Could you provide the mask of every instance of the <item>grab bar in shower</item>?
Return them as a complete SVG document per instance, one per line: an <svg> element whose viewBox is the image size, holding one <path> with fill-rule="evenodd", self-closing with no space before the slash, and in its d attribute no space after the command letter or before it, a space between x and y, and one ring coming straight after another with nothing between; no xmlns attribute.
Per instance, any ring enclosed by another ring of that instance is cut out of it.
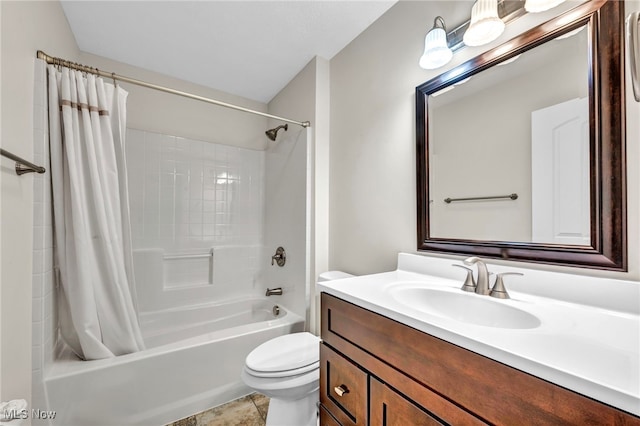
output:
<svg viewBox="0 0 640 426"><path fill-rule="evenodd" d="M452 202L463 201L487 200L506 199L517 200L518 196L515 192L511 194L507 195L492 196L480 197L457 198L447 198L443 201L448 204Z"/></svg>
<svg viewBox="0 0 640 426"><path fill-rule="evenodd" d="M166 260L190 259L195 258L213 258L214 252L213 248L207 253L184 254L177 254L165 255L162 257Z"/></svg>
<svg viewBox="0 0 640 426"><path fill-rule="evenodd" d="M182 267L183 265L179 262L173 262L176 261L190 259L207 259L207 263L209 264L207 276L207 284L213 284L213 271L214 267L213 262L213 255L214 249L210 249L208 253L186 253L166 254L161 258L164 260L168 260L170 263L165 264L165 274L167 270L167 267L174 271L176 270L172 268L178 268L179 274L184 272Z"/></svg>
<svg viewBox="0 0 640 426"><path fill-rule="evenodd" d="M16 161L15 170L17 175L23 175L21 174L36 172L41 174L45 173L46 169L44 167L38 166L22 158L3 149L0 149L0 155L1 155L10 159Z"/></svg>

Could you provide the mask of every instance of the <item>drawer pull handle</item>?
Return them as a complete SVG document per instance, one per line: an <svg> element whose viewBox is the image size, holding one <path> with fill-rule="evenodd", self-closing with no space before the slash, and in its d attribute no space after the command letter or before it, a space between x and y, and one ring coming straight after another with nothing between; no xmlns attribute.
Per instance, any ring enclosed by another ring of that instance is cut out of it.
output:
<svg viewBox="0 0 640 426"><path fill-rule="evenodd" d="M347 387L343 384L342 385L334 387L334 392L340 397L341 397L345 394L350 392L349 391Z"/></svg>

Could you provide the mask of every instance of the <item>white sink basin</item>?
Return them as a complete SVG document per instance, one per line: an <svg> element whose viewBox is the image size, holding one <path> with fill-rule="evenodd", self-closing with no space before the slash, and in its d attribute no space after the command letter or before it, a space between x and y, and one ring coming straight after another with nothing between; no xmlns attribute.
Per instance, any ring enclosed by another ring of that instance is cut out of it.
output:
<svg viewBox="0 0 640 426"><path fill-rule="evenodd" d="M405 286L391 287L389 292L396 301L410 308L457 321L479 326L513 329L530 329L539 327L541 323L538 317L521 309L508 305L509 301L499 302L488 296L482 296L455 290Z"/></svg>

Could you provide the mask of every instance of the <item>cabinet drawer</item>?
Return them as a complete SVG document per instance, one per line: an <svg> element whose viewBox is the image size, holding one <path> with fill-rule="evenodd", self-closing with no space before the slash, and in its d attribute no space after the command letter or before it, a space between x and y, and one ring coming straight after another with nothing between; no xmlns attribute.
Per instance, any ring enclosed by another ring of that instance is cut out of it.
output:
<svg viewBox="0 0 640 426"><path fill-rule="evenodd" d="M320 419L319 426L342 426L327 410L324 406L320 405Z"/></svg>
<svg viewBox="0 0 640 426"><path fill-rule="evenodd" d="M320 350L321 371L320 386L320 402L344 425L367 425L367 373L354 364L322 343Z"/></svg>

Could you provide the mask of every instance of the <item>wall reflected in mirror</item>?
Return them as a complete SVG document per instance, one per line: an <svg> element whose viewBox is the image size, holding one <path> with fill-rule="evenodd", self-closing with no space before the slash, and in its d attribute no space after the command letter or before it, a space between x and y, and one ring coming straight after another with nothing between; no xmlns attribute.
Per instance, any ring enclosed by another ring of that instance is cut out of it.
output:
<svg viewBox="0 0 640 426"><path fill-rule="evenodd" d="M589 31L585 25L445 88L428 96L428 153L430 238L519 242L587 246L591 245L589 105L590 58ZM474 200L444 202L448 199L498 196L516 193L518 199Z"/></svg>

